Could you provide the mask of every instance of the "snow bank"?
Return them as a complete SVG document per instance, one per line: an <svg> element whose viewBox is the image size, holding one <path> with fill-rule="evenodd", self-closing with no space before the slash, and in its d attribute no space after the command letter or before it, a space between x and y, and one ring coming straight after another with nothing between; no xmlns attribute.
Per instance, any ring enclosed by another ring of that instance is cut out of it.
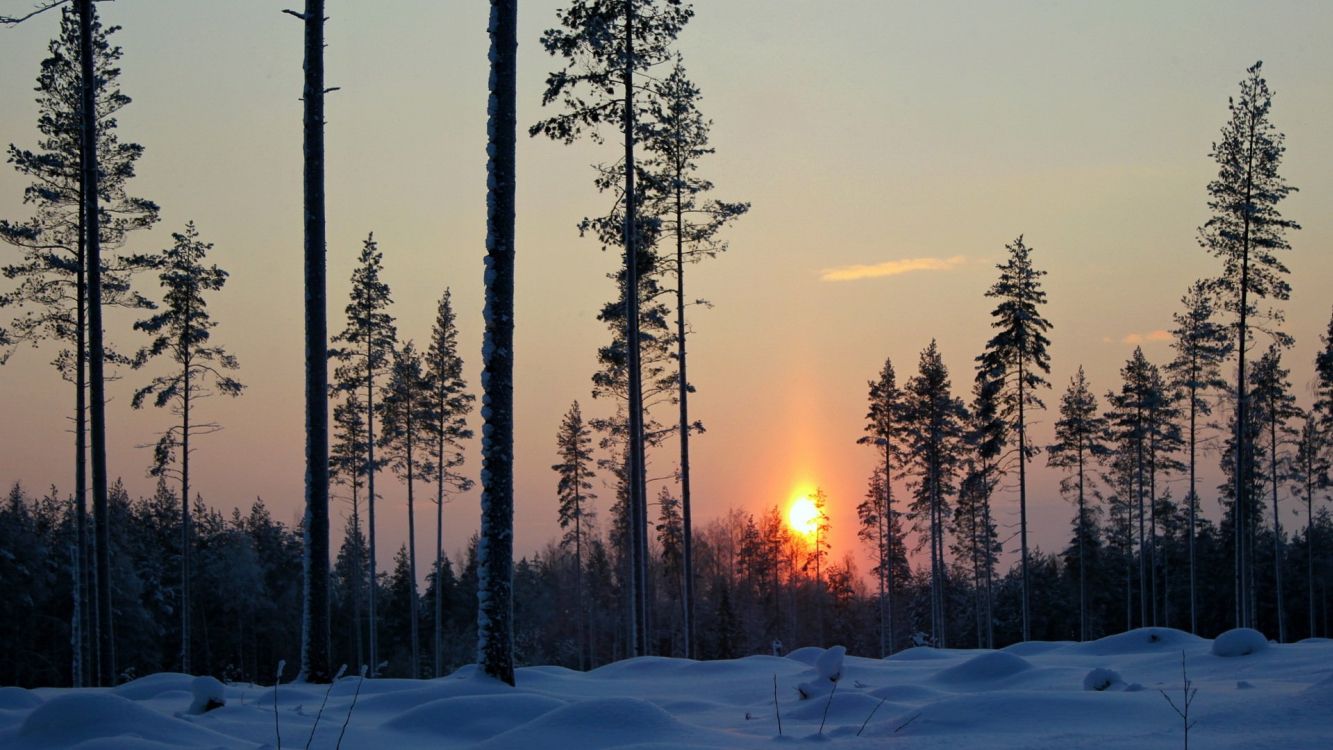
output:
<svg viewBox="0 0 1333 750"><path fill-rule="evenodd" d="M509 729L526 723L564 705L560 700L539 695L513 692L501 695L475 696L449 698L428 702L397 715L384 723L382 728L416 734L445 735L478 742L495 736Z"/></svg>
<svg viewBox="0 0 1333 750"><path fill-rule="evenodd" d="M932 660L946 659L950 657L945 653L932 647L926 646L919 646L906 649L886 657L888 660L901 661Z"/></svg>
<svg viewBox="0 0 1333 750"><path fill-rule="evenodd" d="M1172 628L1152 627L1144 627L1092 641L1068 646L1064 650L1073 653L1100 656L1109 656L1167 651L1178 654L1182 648L1207 644L1206 640L1186 632Z"/></svg>
<svg viewBox="0 0 1333 750"><path fill-rule="evenodd" d="M32 709L40 705L42 701L38 696L27 690L16 687L0 687L0 710L23 710Z"/></svg>
<svg viewBox="0 0 1333 750"><path fill-rule="evenodd" d="M580 750L596 750L655 742L674 744L705 741L708 735L724 736L684 724L659 707L647 701L631 698L607 698L586 700L549 711L536 719L496 736L476 747L487 750L549 748L570 748Z"/></svg>
<svg viewBox="0 0 1333 750"><path fill-rule="evenodd" d="M188 710L190 714L202 714L226 705L225 686L218 680L210 676L195 677L191 684L192 692L192 701Z"/></svg>
<svg viewBox="0 0 1333 750"><path fill-rule="evenodd" d="M1257 653L1266 650L1269 646L1268 639L1259 631L1247 628L1237 628L1222 633L1213 642L1211 652L1214 656L1225 657L1238 657Z"/></svg>
<svg viewBox="0 0 1333 750"><path fill-rule="evenodd" d="M142 741L176 747L235 748L247 747L246 743L144 707L119 695L87 692L56 696L31 712L23 722L13 743L0 742L10 750L39 750L74 747L87 748L90 741L104 740L102 747L142 747Z"/></svg>

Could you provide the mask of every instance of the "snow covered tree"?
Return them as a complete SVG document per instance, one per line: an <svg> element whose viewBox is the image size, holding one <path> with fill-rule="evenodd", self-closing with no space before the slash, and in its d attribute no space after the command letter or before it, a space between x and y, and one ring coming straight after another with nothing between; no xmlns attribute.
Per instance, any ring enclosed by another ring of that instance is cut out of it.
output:
<svg viewBox="0 0 1333 750"><path fill-rule="evenodd" d="M622 205L625 290L638 290L641 259L636 244L642 230L635 187L635 148L641 128L636 122L644 105L636 97L635 77L670 59L670 46L694 12L679 0L575 0L568 8L558 11L560 26L544 32L541 43L549 54L564 61L564 68L548 75L542 99L543 106L559 103L565 110L530 127L530 135L544 134L563 143L572 143L587 132L596 143L602 141L598 130L603 123L618 123L624 144ZM628 388L627 463L633 580L628 588L634 616L629 620L630 640L638 653L646 653L646 613L647 515L644 404L640 358L640 299L636 293L624 294L624 324Z"/></svg>
<svg viewBox="0 0 1333 750"><path fill-rule="evenodd" d="M133 326L153 337L149 345L140 350L134 361L136 369L155 357L167 356L175 367L171 373L156 377L135 392L130 404L137 409L151 396L154 407L168 407L180 421L163 432L155 447L152 476L177 475L181 484L182 521L181 588L181 642L180 670L191 673L191 630L190 565L192 542L190 507L190 476L191 438L221 430L220 424L192 419L192 409L198 401L216 393L233 397L240 396L244 386L227 372L240 368L236 358L211 339L216 324L208 311L205 293L221 291L229 274L216 265L205 265L206 256L214 245L202 241L193 222L189 222L182 233L173 233L174 244L163 252L159 263L161 284L165 291L163 305L152 315Z"/></svg>
<svg viewBox="0 0 1333 750"><path fill-rule="evenodd" d="M484 674L514 685L513 570L513 405L514 247L516 104L517 0L491 0L489 25L490 65L487 134L487 224L482 386L483 404L481 522L478 549L477 660Z"/></svg>
<svg viewBox="0 0 1333 750"><path fill-rule="evenodd" d="M894 630L892 602L895 581L891 561L892 550L902 542L895 540L892 487L895 463L903 458L903 394L896 384L896 375L890 358L886 358L877 380L869 381L868 407L865 435L857 439L858 444L875 446L882 462L871 479L871 484L882 492L882 497L872 501L869 497L858 511L862 526L863 539L874 539L878 561L875 569L879 594L880 644L881 657L893 654L892 637Z"/></svg>
<svg viewBox="0 0 1333 750"><path fill-rule="evenodd" d="M587 505L595 498L592 481L595 475L590 429L584 421L579 404L575 401L562 420L557 436L557 452L560 462L551 467L558 474L557 495L559 506L559 524L564 533L561 539L561 546L566 549L573 548L575 568L575 593L579 636L579 664L581 669L588 669L587 610L584 598L584 543L591 530L589 525L594 515Z"/></svg>
<svg viewBox="0 0 1333 750"><path fill-rule="evenodd" d="M395 353L383 396L383 429L380 442L389 466L406 485L408 520L408 565L413 588L412 606L410 622L413 679L420 674L418 598L415 593L416 576L415 509L415 485L417 481L430 478L435 468L430 462L432 412L429 400L431 384L424 375L421 356L417 352L411 340Z"/></svg>
<svg viewBox="0 0 1333 750"><path fill-rule="evenodd" d="M1021 596L1022 636L1024 642L1030 638L1027 500L1026 464L1039 450L1027 440L1027 411L1045 408L1036 391L1050 386L1044 375L1050 372L1047 332L1052 325L1040 315L1039 307L1046 303L1046 294L1041 287L1041 277L1046 274L1032 265L1031 250L1020 236L1011 244L1005 246L1010 258L998 267L1001 276L985 295L999 301L992 313L992 327L997 330L979 357L977 379L997 382L1001 415L1009 432L1017 439L1019 474L1019 528L1023 587Z"/></svg>
<svg viewBox="0 0 1333 750"><path fill-rule="evenodd" d="M1188 411L1188 451L1189 487L1186 497L1188 509L1188 545L1190 632L1197 633L1196 521L1198 509L1197 474L1197 450L1199 431L1199 417L1211 416L1212 410L1209 394L1224 389L1227 385L1221 374L1221 365L1228 355L1230 340L1226 327L1215 320L1214 302L1207 283L1200 281L1192 285L1182 300L1183 310L1173 315L1176 326L1172 332L1175 357L1167 367L1174 387L1182 392Z"/></svg>
<svg viewBox="0 0 1333 750"><path fill-rule="evenodd" d="M929 545L930 557L931 636L936 646L947 646L947 617L945 602L946 567L944 557L946 526L949 510L948 497L955 492L955 477L962 460L966 410L962 402L952 395L949 374L933 339L921 355L918 374L908 381L904 389L906 451L909 459L914 497L910 514L923 546Z"/></svg>
<svg viewBox="0 0 1333 750"><path fill-rule="evenodd" d="M430 346L425 356L423 376L426 388L423 398L424 433L431 447L427 467L436 484L436 537L434 575L440 578L444 562L443 535L443 509L449 495L469 491L474 482L457 471L464 463L463 444L474 436L465 418L472 410L475 397L466 391L466 382L463 376L463 361L457 350L457 330L450 292L447 288L439 303ZM437 595L434 599L434 628L433 633L434 677L442 677L443 663L442 599Z"/></svg>
<svg viewBox="0 0 1333 750"><path fill-rule="evenodd" d="M1272 94L1262 74L1262 62L1255 62L1241 82L1239 96L1228 100L1229 118L1210 154L1218 165L1218 176L1207 185L1210 219L1199 229L1199 242L1206 251L1222 261L1222 273L1208 283L1227 311L1236 317L1232 328L1238 362L1235 388L1236 410L1234 441L1239 444L1234 458L1241 461L1249 452L1243 442L1248 434L1249 413L1246 359L1252 325L1281 321L1281 313L1274 309L1260 310L1259 302L1266 299L1287 300L1291 288L1285 277L1288 271L1278 254L1290 249L1285 233L1301 228L1296 222L1283 218L1277 207L1295 188L1288 185L1278 172L1285 149L1284 136L1271 121ZM1248 505L1256 500L1248 495L1243 467L1232 472L1235 484L1233 490L1240 517L1246 517ZM1237 546L1239 600L1246 599L1250 561ZM1251 626L1245 607L1238 608L1238 627ZM1272 332L1279 341L1285 340L1281 333Z"/></svg>
<svg viewBox="0 0 1333 750"><path fill-rule="evenodd" d="M329 353L339 363L334 372L335 389L350 403L356 399L361 407L365 436L358 444L365 448L360 460L360 471L365 475L368 529L368 575L371 582L368 599L369 635L368 644L372 677L379 662L377 596L377 542L375 505L378 495L376 488L377 472L384 462L377 457L376 419L382 409L377 399L381 384L379 378L390 366L397 343L397 332L393 316L388 311L392 301L389 285L380 279L384 258L371 232L364 242L351 278L350 300L345 309L346 327L333 339L337 346Z"/></svg>
<svg viewBox="0 0 1333 750"><path fill-rule="evenodd" d="M1061 492L1066 496L1075 495L1077 504L1076 535L1078 541L1080 641L1089 640L1086 562L1084 555L1084 542L1090 535L1087 505L1089 473L1092 463L1100 460L1109 453L1103 441L1108 426L1106 418L1099 414L1096 397L1089 386L1081 365L1061 399L1060 416L1055 425L1055 442L1047 446L1048 465L1065 470L1066 475L1061 482Z"/></svg>
<svg viewBox="0 0 1333 750"><path fill-rule="evenodd" d="M1266 443L1263 447L1267 453L1268 481L1271 492L1274 550L1274 578L1279 643L1287 641L1286 615L1282 573L1285 559L1279 502L1279 487L1287 477L1286 467L1289 463L1288 446L1297 439L1297 433L1289 424L1300 416L1288 378L1290 372L1282 367L1280 347L1273 345L1254 363L1251 378L1252 416Z"/></svg>

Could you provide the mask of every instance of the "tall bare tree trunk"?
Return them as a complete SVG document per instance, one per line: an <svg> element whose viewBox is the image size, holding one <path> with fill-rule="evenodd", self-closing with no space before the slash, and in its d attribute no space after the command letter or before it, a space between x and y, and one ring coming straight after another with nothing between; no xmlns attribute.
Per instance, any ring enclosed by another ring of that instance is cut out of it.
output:
<svg viewBox="0 0 1333 750"><path fill-rule="evenodd" d="M484 673L509 684L514 685L513 642L513 361L515 235L514 231L515 195L517 0L491 0L490 27L490 68L487 134L488 146L486 291L482 381L483 401L481 528L478 549L478 661Z"/></svg>
<svg viewBox="0 0 1333 750"><path fill-rule="evenodd" d="M324 0L306 0L303 17L305 36L303 107L304 159L305 386L306 456L306 505L304 521L304 582L301 673L308 682L325 683L332 679L330 644L328 402L324 136Z"/></svg>

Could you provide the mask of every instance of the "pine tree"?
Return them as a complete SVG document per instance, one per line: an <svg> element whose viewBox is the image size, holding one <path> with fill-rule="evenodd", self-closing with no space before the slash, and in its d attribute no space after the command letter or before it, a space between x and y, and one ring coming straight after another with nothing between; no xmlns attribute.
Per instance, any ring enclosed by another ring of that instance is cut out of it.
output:
<svg viewBox="0 0 1333 750"><path fill-rule="evenodd" d="M364 396L360 403L365 432L360 470L366 476L369 555L368 577L371 583L368 598L370 675L375 675L379 662L377 596L377 542L375 503L377 499L376 476L384 461L376 457L376 419L382 410L377 398L381 385L379 376L389 368L398 341L394 319L388 310L392 302L389 286L379 278L383 267L383 255L371 232L364 242L351 278L350 300L345 309L347 324L334 340L339 346L331 351L331 356L340 363L334 370L335 388L350 402Z"/></svg>
<svg viewBox="0 0 1333 750"><path fill-rule="evenodd" d="M994 648L994 595L993 586L998 557L1003 550L991 506L991 500L1003 474L999 460L1006 442L1006 426L998 411L998 382L991 380L974 380L973 395L965 439L966 452L959 489L959 505L964 506L962 512L968 520L967 548L969 557L973 560L981 647Z"/></svg>
<svg viewBox="0 0 1333 750"><path fill-rule="evenodd" d="M1198 418L1212 415L1209 393L1224 389L1227 385L1221 374L1221 363L1228 357L1230 340L1226 327L1215 321L1214 302L1207 284L1201 281L1192 285L1182 300L1183 310L1174 315L1176 327L1172 332L1176 356L1167 367L1174 387L1183 393L1188 409L1188 451L1189 487L1186 497L1188 508L1188 544L1190 632L1197 633L1196 521L1198 512L1197 472Z"/></svg>
<svg viewBox="0 0 1333 750"><path fill-rule="evenodd" d="M913 482L914 497L911 516L918 534L922 537L921 546L930 546L930 584L932 641L939 647L947 646L947 618L944 589L946 574L944 555L948 498L955 490L954 480L962 459L962 448L967 414L963 403L951 394L951 382L936 343L934 339L921 355L918 373L904 387L906 442Z"/></svg>
<svg viewBox="0 0 1333 750"><path fill-rule="evenodd" d="M1238 363L1235 389L1236 409L1234 441L1239 444L1234 457L1242 461L1249 452L1244 444L1249 423L1246 354L1254 317L1278 323L1281 319L1279 311L1259 309L1258 302L1265 299L1287 300L1291 289L1285 277L1288 271L1278 254L1290 248L1285 233L1301 228L1296 222L1282 218L1277 205L1295 190L1277 173L1285 150L1284 138L1271 121L1272 94L1262 74L1262 62L1255 62L1241 82L1238 98L1229 99L1230 117L1210 151L1219 168L1217 177L1207 185L1211 218L1199 229L1199 242L1203 248L1223 262L1222 274L1210 281L1210 287L1219 297L1225 310L1235 315L1234 331ZM1240 518L1248 516L1248 506L1256 500L1247 494L1244 467L1238 467L1232 472L1234 483L1233 493ZM1238 604L1247 599L1250 562L1237 536L1237 568ZM1249 627L1252 621L1246 607L1238 606L1236 627Z"/></svg>
<svg viewBox="0 0 1333 750"><path fill-rule="evenodd" d="M1035 268L1031 259L1031 250L1020 235L1012 244L1005 246L1010 255L1008 261L998 266L1000 277L985 295L999 301L992 313L992 327L998 331L987 343L984 353L978 357L977 379L997 382L1000 406L999 413L1018 442L1021 565L1022 569L1022 640L1030 640L1030 622L1028 561L1026 464L1039 450L1028 442L1027 413L1029 409L1041 409L1045 406L1035 392L1050 385L1044 377L1050 370L1047 333L1052 325L1040 315L1039 309L1047 300L1040 281L1045 272Z"/></svg>
<svg viewBox="0 0 1333 750"><path fill-rule="evenodd" d="M545 31L541 42L548 53L565 61L565 68L548 75L542 100L543 106L559 102L566 111L533 125L530 135L544 134L557 141L572 143L587 131L600 143L599 126L606 122L618 123L624 144L622 205L624 262L624 290L638 290L641 259L637 243L643 230L635 187L635 150L639 128L636 122L643 104L636 99L635 73L643 73L669 58L669 47L694 11L679 0L577 0L558 13L561 26ZM647 517L644 403L642 387L639 295L624 293L625 350L628 385L627 466L633 582L628 588L634 615L629 621L630 639L638 654L646 653L647 597ZM616 98L616 87L623 89L623 98Z"/></svg>
<svg viewBox="0 0 1333 750"><path fill-rule="evenodd" d="M192 421L192 409L198 401L216 393L233 397L241 395L243 384L226 373L240 368L237 359L212 340L212 331L216 326L207 308L205 293L221 291L229 274L216 265L205 266L205 257L214 245L201 241L195 223L189 222L182 233L173 233L174 245L162 252L160 278L165 300L159 311L133 326L153 337L150 344L141 350L134 361L136 369L155 357L166 355L178 369L169 374L159 376L135 391L130 405L139 409L150 395L155 408L169 407L181 421L163 432L155 447L152 474L156 476L174 475L180 477L182 510L181 601L181 672L191 673L191 606L190 565L192 542L190 507L190 470L191 438L222 429L216 422Z"/></svg>
<svg viewBox="0 0 1333 750"><path fill-rule="evenodd" d="M1326 334L1321 337L1323 348L1316 356L1315 367L1316 371L1314 412L1320 421L1320 429L1326 433L1328 439L1333 440L1333 316L1331 316Z"/></svg>
<svg viewBox="0 0 1333 750"><path fill-rule="evenodd" d="M1081 365L1061 399L1060 416L1055 425L1055 442L1047 446L1048 466L1065 469L1066 475L1061 482L1061 492L1067 497L1073 493L1077 499L1076 534L1078 546L1080 632L1079 641L1089 640L1086 560L1084 553L1084 542L1090 535L1088 511L1087 507L1089 472L1092 463L1109 454L1103 441L1108 425L1106 418L1098 414L1097 400L1089 385Z"/></svg>
<svg viewBox="0 0 1333 750"><path fill-rule="evenodd" d="M1184 470L1185 466L1176 457L1184 445L1180 424L1179 392L1170 386L1156 365L1149 367L1149 381L1145 413L1147 430L1148 498L1150 513L1150 555L1152 615L1152 625L1170 624L1170 602L1165 583L1170 560L1163 555L1159 542L1158 530L1161 525L1160 512L1163 506L1158 490L1160 476L1164 487L1166 475ZM1163 580L1162 594L1158 590L1158 580ZM1162 606L1159 619L1159 602Z"/></svg>
<svg viewBox="0 0 1333 750"><path fill-rule="evenodd" d="M483 401L481 524L478 549L477 661L484 674L514 685L513 573L513 406L514 246L516 102L517 0L492 0L489 24L490 60L488 123L486 278L482 375Z"/></svg>
<svg viewBox="0 0 1333 750"><path fill-rule="evenodd" d="M443 507L449 495L470 491L474 482L457 471L464 464L463 443L473 438L473 431L467 427L466 417L472 410L475 397L466 391L466 382L463 376L463 361L457 351L457 330L450 292L446 289L439 304L430 347L426 355L424 376L426 388L423 398L425 435L431 446L429 472L436 481L436 540L434 574L437 578L442 575L441 567L444 563L443 536ZM434 599L434 677L442 677L443 667L442 600L437 595Z"/></svg>
<svg viewBox="0 0 1333 750"><path fill-rule="evenodd" d="M1282 367L1280 349L1274 344L1254 363L1251 378L1252 415L1267 444L1268 481L1271 491L1274 545L1274 567L1278 640L1281 644L1287 641L1286 613L1282 573L1285 560L1279 503L1279 487L1288 474L1284 469L1290 463L1286 447L1297 439L1297 433L1288 423L1301 416L1288 380L1289 371Z"/></svg>
<svg viewBox="0 0 1333 750"><path fill-rule="evenodd" d="M894 626L892 603L894 580L890 553L901 542L894 539L892 484L894 465L903 459L903 395L897 384L891 359L887 358L877 381L869 381L866 434L857 440L858 444L875 446L879 450L882 464L872 475L871 483L882 491L882 497L872 500L867 497L865 510L858 509L862 524L863 539L874 539L877 551L876 575L879 593L880 645L881 658L893 654L892 637ZM873 525L873 534L868 531L869 525Z"/></svg>
<svg viewBox="0 0 1333 750"><path fill-rule="evenodd" d="M690 421L687 397L695 388L688 382L686 348L687 335L686 304L705 304L703 300L688 303L685 294L685 267L726 251L728 245L717 237L722 229L748 211L749 204L704 199L713 184L697 176L700 158L714 152L707 142L711 124L697 108L702 92L689 80L679 56L669 75L651 84L654 96L650 101L646 128L650 131L644 145L648 153L644 189L646 214L657 215L664 234L675 242L674 254L667 263L674 276L676 362L678 375L677 399L679 408L680 480L683 523L685 655L695 657L695 640L693 524L691 514L691 470L689 446L690 432L702 430L702 423Z"/></svg>
<svg viewBox="0 0 1333 750"><path fill-rule="evenodd" d="M383 429L380 442L389 466L406 485L408 518L408 563L413 592L410 624L413 679L419 677L421 664L420 653L418 598L416 594L415 487L417 481L431 478L433 468L428 457L431 444L429 428L432 417L428 400L431 384L423 374L422 359L410 340L400 350L396 351L383 396Z"/></svg>
<svg viewBox="0 0 1333 750"><path fill-rule="evenodd" d="M576 400L563 419L557 435L557 451L560 461L551 467L558 475L557 494L559 505L559 524L564 533L561 540L561 547L567 550L572 546L574 551L576 607L579 633L579 664L581 669L588 669L587 609L584 599L584 559L583 548L594 514L587 506L595 497L592 481L595 475L590 430L583 419L579 405Z"/></svg>

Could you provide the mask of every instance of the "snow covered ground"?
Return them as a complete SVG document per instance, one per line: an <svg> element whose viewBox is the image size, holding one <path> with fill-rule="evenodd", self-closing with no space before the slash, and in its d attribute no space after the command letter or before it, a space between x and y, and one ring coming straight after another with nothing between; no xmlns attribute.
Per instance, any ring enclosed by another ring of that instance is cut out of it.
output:
<svg viewBox="0 0 1333 750"><path fill-rule="evenodd" d="M997 651L912 649L885 660L846 657L831 701L822 675L837 671L838 655L807 647L784 657L756 656L730 661L706 662L650 657L611 664L585 674L551 666L520 669L517 690L477 676L471 666L438 681L370 680L364 683L348 720L359 677L344 678L335 684L310 742L326 688L312 685L281 685L277 692L276 727L284 747L335 748L345 721L342 748L517 748L763 748L822 742L848 747L945 748L949 750L1025 748L1181 748L1182 724L1158 689L1181 701L1181 651L1198 692L1191 710L1193 746L1210 750L1272 748L1291 750L1333 748L1333 641L1319 638L1291 645L1269 645L1244 633L1232 633L1215 643L1174 630L1147 628L1083 644L1032 642ZM277 747L273 687L226 685L224 707L193 714L210 696L209 684L181 674L151 675L111 690L0 688L0 748L154 749L171 747L224 748ZM781 737L774 705L774 675L782 728Z"/></svg>

